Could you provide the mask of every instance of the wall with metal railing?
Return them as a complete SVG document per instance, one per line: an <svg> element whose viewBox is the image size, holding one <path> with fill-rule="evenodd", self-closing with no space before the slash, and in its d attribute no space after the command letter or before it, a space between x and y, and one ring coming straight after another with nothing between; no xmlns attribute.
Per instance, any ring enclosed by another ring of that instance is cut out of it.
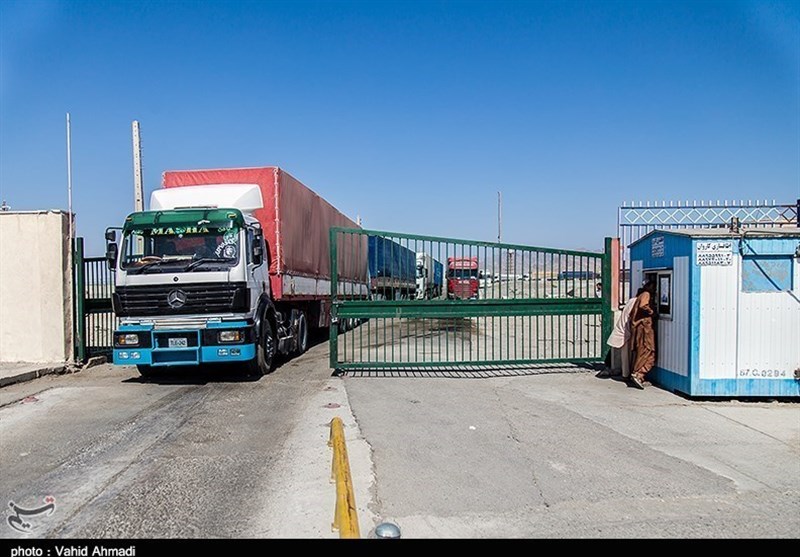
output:
<svg viewBox="0 0 800 557"><path fill-rule="evenodd" d="M619 303L624 303L631 294L629 245L653 230L661 229L714 228L729 226L734 218L740 227L800 226L800 198L793 203L780 204L773 200L741 200L661 201L633 202L621 205L618 210L618 236L620 240L620 273L618 282L619 296Z"/></svg>

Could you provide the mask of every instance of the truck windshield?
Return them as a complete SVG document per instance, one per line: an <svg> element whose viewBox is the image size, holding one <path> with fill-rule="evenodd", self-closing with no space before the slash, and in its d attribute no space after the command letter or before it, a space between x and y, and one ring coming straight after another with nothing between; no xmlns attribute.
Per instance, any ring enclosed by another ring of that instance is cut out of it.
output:
<svg viewBox="0 0 800 557"><path fill-rule="evenodd" d="M239 240L239 228L226 223L218 226L209 223L197 225L140 226L125 232L122 241L120 267L131 272L152 273L226 269L235 266L238 260L240 251Z"/></svg>
<svg viewBox="0 0 800 557"><path fill-rule="evenodd" d="M451 269L448 273L448 278L463 279L478 278L478 269Z"/></svg>

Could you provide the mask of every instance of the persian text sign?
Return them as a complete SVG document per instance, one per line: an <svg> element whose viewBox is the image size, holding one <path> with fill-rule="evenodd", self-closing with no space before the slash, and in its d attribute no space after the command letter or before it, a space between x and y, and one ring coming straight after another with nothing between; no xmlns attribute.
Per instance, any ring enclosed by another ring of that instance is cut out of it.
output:
<svg viewBox="0 0 800 557"><path fill-rule="evenodd" d="M654 236L651 241L651 256L654 258L659 258L664 256L664 236Z"/></svg>
<svg viewBox="0 0 800 557"><path fill-rule="evenodd" d="M732 250L734 244L730 241L703 241L696 244L696 264L699 266L728 266L732 264L733 255Z"/></svg>

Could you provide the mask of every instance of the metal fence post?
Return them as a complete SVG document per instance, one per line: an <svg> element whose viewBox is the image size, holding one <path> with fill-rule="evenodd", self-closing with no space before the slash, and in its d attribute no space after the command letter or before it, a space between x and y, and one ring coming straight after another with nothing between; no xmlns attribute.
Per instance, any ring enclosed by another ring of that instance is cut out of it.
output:
<svg viewBox="0 0 800 557"><path fill-rule="evenodd" d="M613 310L617 308L612 308L612 288L616 287L616 280L613 276L613 268L612 259L614 255L615 244L614 239L610 237L606 237L602 262L602 298L601 329L602 333L600 354L604 359L610 347L605 343L613 329Z"/></svg>
<svg viewBox="0 0 800 557"><path fill-rule="evenodd" d="M73 327L74 337L74 348L75 360L80 363L84 362L86 357L85 316L85 297L84 252L84 240L81 236L74 239L73 254L73 287L74 309Z"/></svg>
<svg viewBox="0 0 800 557"><path fill-rule="evenodd" d="M329 231L330 253L331 296L330 308L329 347L329 364L331 369L337 370L338 366L338 315L337 308L338 286L338 264L337 241L337 228L331 227Z"/></svg>

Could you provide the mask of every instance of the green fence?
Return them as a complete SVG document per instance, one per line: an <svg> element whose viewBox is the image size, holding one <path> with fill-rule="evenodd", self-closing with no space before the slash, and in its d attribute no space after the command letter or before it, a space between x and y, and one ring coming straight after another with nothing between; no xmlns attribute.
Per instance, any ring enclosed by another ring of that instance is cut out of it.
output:
<svg viewBox="0 0 800 557"><path fill-rule="evenodd" d="M602 278L611 276L611 238L606 239L604 252L575 251L357 229L332 228L330 233L332 280L332 318L339 325L330 328L330 366L336 370L450 368L469 366L499 366L544 363L603 361L607 351L606 341L612 324L610 297L613 281ZM352 278L354 264L368 278L370 296L362 297L357 282L341 280L339 269L347 268ZM441 281L436 281L436 266L441 265Z"/></svg>

